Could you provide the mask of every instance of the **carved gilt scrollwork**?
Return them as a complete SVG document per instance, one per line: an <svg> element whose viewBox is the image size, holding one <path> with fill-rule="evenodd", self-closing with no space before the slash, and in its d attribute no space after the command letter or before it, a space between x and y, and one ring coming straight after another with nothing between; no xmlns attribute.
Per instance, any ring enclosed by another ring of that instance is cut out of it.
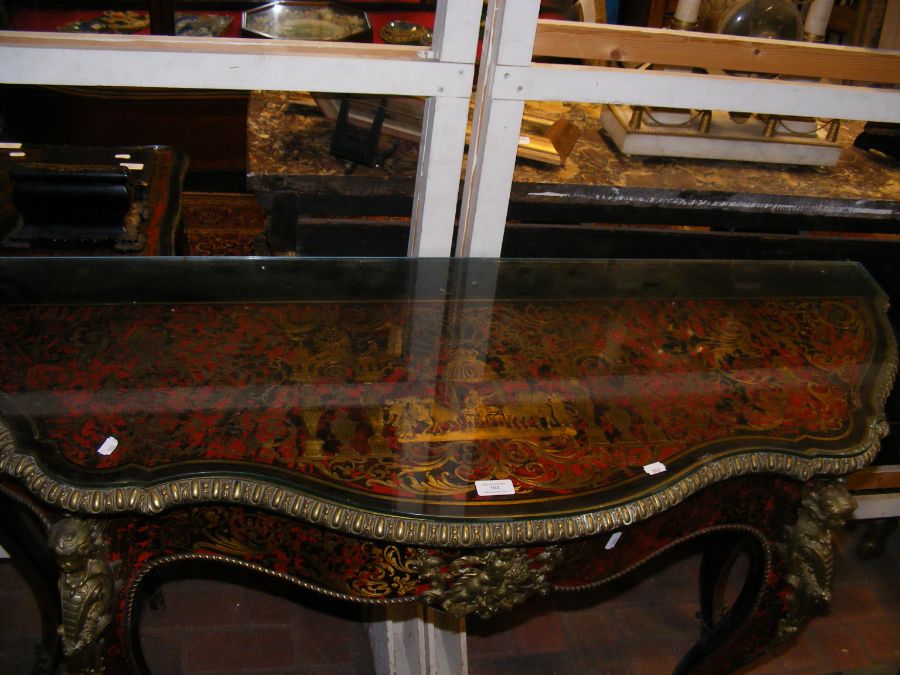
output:
<svg viewBox="0 0 900 675"><path fill-rule="evenodd" d="M420 597L423 603L458 616L473 614L485 619L501 611L508 610L520 604L535 593L545 595L552 589L547 575L562 561L562 547L553 545L535 554L523 549L507 548L480 551L455 557L442 553L420 551L416 566L421 580L431 586Z"/></svg>
<svg viewBox="0 0 900 675"><path fill-rule="evenodd" d="M49 538L51 549L56 557L61 573L59 585L62 610L62 625L59 630L66 659L63 672L87 675L104 672L102 661L103 633L112 622L116 588L112 567L105 558L106 546L101 522L68 517L52 525Z"/></svg>
<svg viewBox="0 0 900 675"><path fill-rule="evenodd" d="M779 626L779 639L786 639L797 632L812 615L825 607L831 598L831 585L833 573L833 555L832 532L843 525L856 507L856 502L841 483L833 480L820 479L812 482L804 489L796 523L786 529L783 541L776 546L785 559L788 571L786 581L794 591L788 599L788 613Z"/></svg>

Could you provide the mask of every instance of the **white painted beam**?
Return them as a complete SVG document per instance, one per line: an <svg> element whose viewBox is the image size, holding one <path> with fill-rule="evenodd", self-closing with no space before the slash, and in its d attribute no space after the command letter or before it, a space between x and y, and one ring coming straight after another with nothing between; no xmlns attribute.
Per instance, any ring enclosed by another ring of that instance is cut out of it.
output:
<svg viewBox="0 0 900 675"><path fill-rule="evenodd" d="M900 517L900 493L892 492L893 493L853 495L858 505L853 514L853 519L860 520Z"/></svg>
<svg viewBox="0 0 900 675"><path fill-rule="evenodd" d="M320 49L307 43L295 42L285 45L272 41L234 39L217 43L218 38L191 40L153 39L149 36L130 36L126 41L117 36L90 36L92 40L36 39L30 42L19 33L9 40L9 32L0 32L0 81L10 84L37 84L254 90L299 90L329 92L375 93L420 96L470 96L474 65L459 63L443 63L418 56L419 50L407 48L380 50L364 44L358 53L352 49ZM28 34L39 39L42 34Z"/></svg>
<svg viewBox="0 0 900 675"><path fill-rule="evenodd" d="M377 675L466 675L468 671L465 624L463 619L425 607L418 602L386 606L383 620L369 623L369 637Z"/></svg>
<svg viewBox="0 0 900 675"><path fill-rule="evenodd" d="M830 85L819 83L696 74L669 71L543 64L534 64L530 69L499 67L493 94L497 98L516 100L572 101L735 111L889 122L900 122L900 90L869 87Z"/></svg>

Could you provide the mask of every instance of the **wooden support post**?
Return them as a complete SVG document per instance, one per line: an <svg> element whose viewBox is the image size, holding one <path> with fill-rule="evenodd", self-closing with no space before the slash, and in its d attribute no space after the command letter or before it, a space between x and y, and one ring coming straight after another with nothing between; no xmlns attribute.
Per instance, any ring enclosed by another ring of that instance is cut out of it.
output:
<svg viewBox="0 0 900 675"><path fill-rule="evenodd" d="M495 257L500 255L524 104L522 100L503 100L495 95L498 77L515 81L514 71L526 73L529 69L540 2L536 0L491 0L487 11L484 42L476 98L456 250L456 255ZM499 65L508 66L511 72L500 74L497 69Z"/></svg>
<svg viewBox="0 0 900 675"><path fill-rule="evenodd" d="M443 257L451 254L454 225L456 214L469 108L469 98L439 98L431 97L426 104L419 152L416 184L408 249L408 256L420 256Z"/></svg>
<svg viewBox="0 0 900 675"><path fill-rule="evenodd" d="M378 675L464 675L468 672L465 625L464 619L427 608L418 603L387 606L385 619L370 625L370 641L375 663L375 670Z"/></svg>
<svg viewBox="0 0 900 675"><path fill-rule="evenodd" d="M432 46L432 57L443 63L459 63L460 67L455 74L468 85L463 94L455 97L443 96L429 98L425 108L419 154L408 251L409 256L447 256L451 254L453 231L456 215L473 77L473 65L475 61L482 6L481 0L441 0L436 7L434 40Z"/></svg>

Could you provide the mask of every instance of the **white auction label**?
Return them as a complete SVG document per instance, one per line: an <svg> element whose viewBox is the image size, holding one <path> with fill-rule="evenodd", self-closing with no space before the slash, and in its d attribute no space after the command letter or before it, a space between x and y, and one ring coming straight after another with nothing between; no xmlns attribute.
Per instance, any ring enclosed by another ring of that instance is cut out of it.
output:
<svg viewBox="0 0 900 675"><path fill-rule="evenodd" d="M123 154L117 154L114 156L116 159L127 160L131 159L131 155L126 153L121 153Z"/></svg>
<svg viewBox="0 0 900 675"><path fill-rule="evenodd" d="M124 167L132 171L140 171L144 169L144 163L138 163L120 162L120 166Z"/></svg>
<svg viewBox="0 0 900 675"><path fill-rule="evenodd" d="M524 135L520 135L518 143L520 145L529 145L531 144L531 140L529 136Z"/></svg>
<svg viewBox="0 0 900 675"><path fill-rule="evenodd" d="M666 470L666 466L661 462L655 462L650 464L643 466L643 470L649 475L653 475L667 471Z"/></svg>
<svg viewBox="0 0 900 675"><path fill-rule="evenodd" d="M0 142L0 149L20 149L22 146L22 142Z"/></svg>
<svg viewBox="0 0 900 675"><path fill-rule="evenodd" d="M475 481L476 492L480 496L505 495L515 495L515 490L511 479L503 479L501 480L487 480Z"/></svg>
<svg viewBox="0 0 900 675"><path fill-rule="evenodd" d="M610 550L615 547L622 535L622 532L614 532L610 537L605 546L605 550Z"/></svg>
<svg viewBox="0 0 900 675"><path fill-rule="evenodd" d="M118 445L118 441L114 437L110 436L100 446L97 451L99 454L106 455L110 455L116 449Z"/></svg>

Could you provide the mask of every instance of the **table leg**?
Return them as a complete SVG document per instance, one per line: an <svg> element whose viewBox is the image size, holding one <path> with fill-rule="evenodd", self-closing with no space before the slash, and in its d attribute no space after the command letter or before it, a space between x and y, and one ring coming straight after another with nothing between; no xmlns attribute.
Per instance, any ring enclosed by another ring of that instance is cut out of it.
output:
<svg viewBox="0 0 900 675"><path fill-rule="evenodd" d="M371 623L369 631L370 641L378 675L464 675L468 672L465 623L464 619L426 607L417 602L392 605L387 606L380 621Z"/></svg>
<svg viewBox="0 0 900 675"><path fill-rule="evenodd" d="M699 572L700 616L705 634L713 630L728 615L747 611L747 603L753 603L762 586L762 576L766 563L764 549L752 538L729 536L721 541L717 541L703 554ZM726 604L725 596L728 589L729 579L742 552L749 560L744 581L736 599L730 606Z"/></svg>
<svg viewBox="0 0 900 675"><path fill-rule="evenodd" d="M699 575L700 617L702 621L701 638L685 655L676 669L675 673L714 672L731 658L740 659L739 653L755 654L755 649L735 650L735 643L740 644L740 635L749 631L756 638L766 632L767 615L760 617L762 623L754 620L760 597L768 591L767 580L770 562L766 547L760 539L750 534L736 533L712 539L702 558ZM733 603L726 607L725 598L731 574L742 552L747 556L748 562L744 579ZM730 644L729 650L722 648Z"/></svg>
<svg viewBox="0 0 900 675"><path fill-rule="evenodd" d="M795 522L767 542L757 536L726 537L712 544L705 554L701 567L700 595L704 634L676 668L676 673L714 673L731 672L796 634L809 619L830 601L833 556L832 531L845 523L856 504L841 483L822 479L805 485ZM749 554L749 566L743 586L734 604L726 610L721 607L722 594L735 558L742 549Z"/></svg>
<svg viewBox="0 0 900 675"><path fill-rule="evenodd" d="M35 675L56 672L61 657L60 637L57 631L60 622L59 603L56 586L56 567L46 543L47 534L43 518L32 512L19 495L0 486L0 542L10 555L12 564L28 585L38 605L41 623L41 642L36 648L37 657L31 672Z"/></svg>
<svg viewBox="0 0 900 675"><path fill-rule="evenodd" d="M106 634L113 621L117 590L112 567L106 558L106 545L101 521L66 517L53 525L50 531L50 547L56 557L60 572L61 625L60 630L64 659L62 673L105 673L103 659Z"/></svg>

